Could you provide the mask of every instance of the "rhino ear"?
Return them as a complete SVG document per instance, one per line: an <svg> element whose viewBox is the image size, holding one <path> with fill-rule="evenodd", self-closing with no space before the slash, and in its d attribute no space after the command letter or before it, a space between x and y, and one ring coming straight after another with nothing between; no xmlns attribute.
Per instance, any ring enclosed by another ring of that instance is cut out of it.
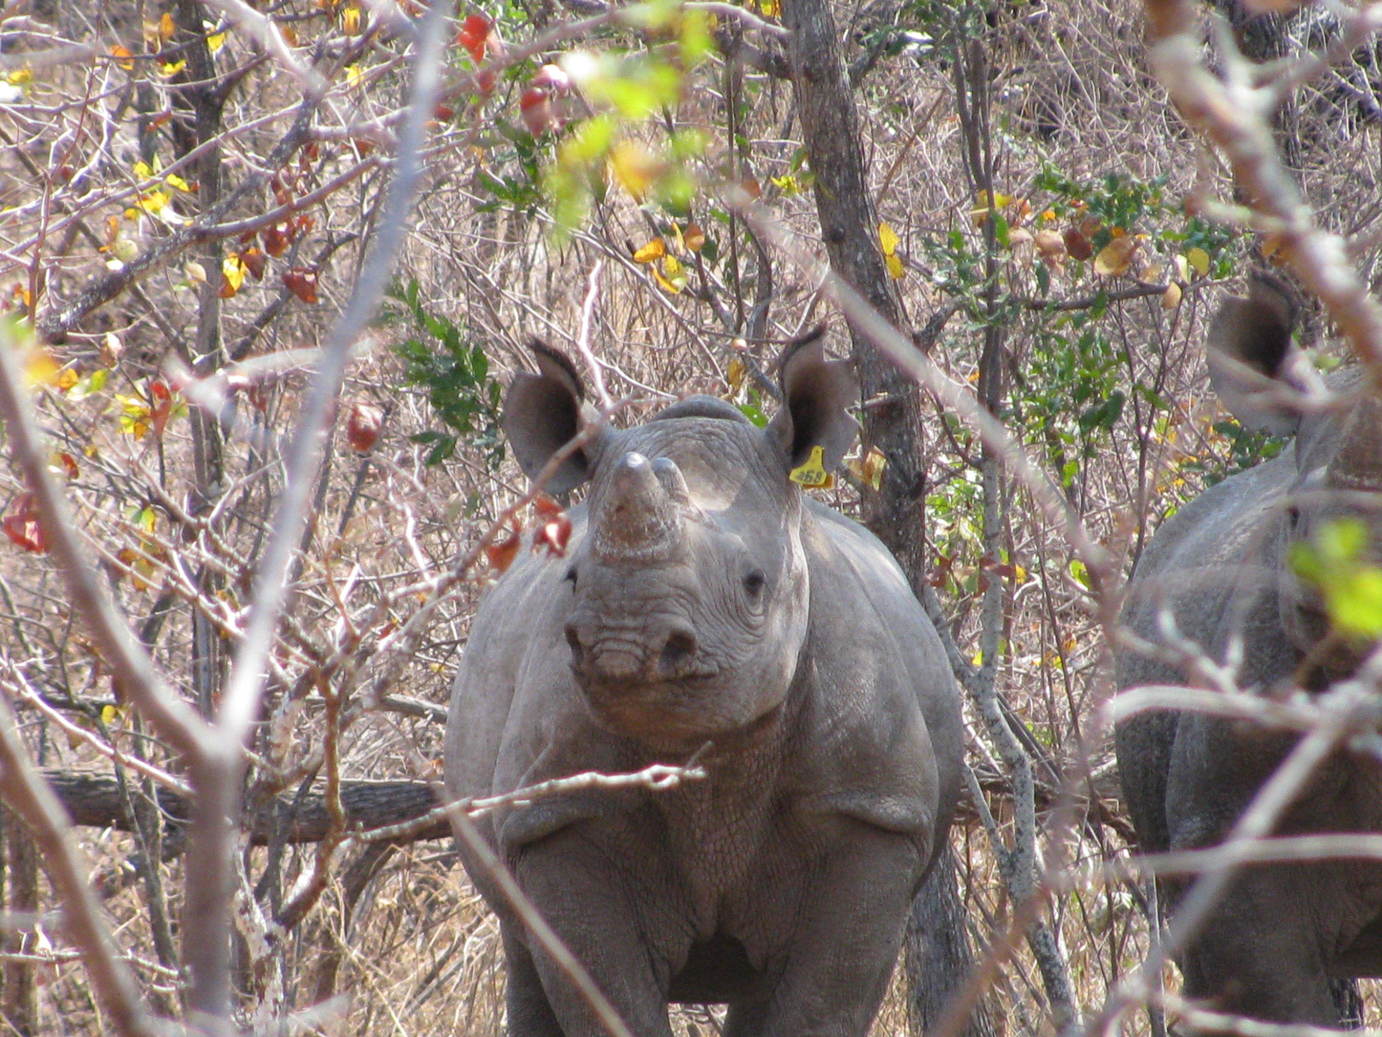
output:
<svg viewBox="0 0 1382 1037"><path fill-rule="evenodd" d="M787 345L779 360L779 373L783 404L766 429L787 459L789 471L809 459L813 447L822 447L824 465L827 470L837 466L855 436L857 425L846 409L858 400L858 385L848 362L826 360L824 350L824 327L820 326Z"/></svg>
<svg viewBox="0 0 1382 1037"><path fill-rule="evenodd" d="M591 416L584 404L585 391L574 365L563 353L535 339L528 344L538 368L538 373L519 372L515 375L504 400L501 423L522 469L530 479L535 479L552 456L576 436ZM547 481L544 488L552 493L568 492L590 476L591 460L586 448L571 454Z"/></svg>
<svg viewBox="0 0 1382 1037"><path fill-rule="evenodd" d="M1297 309L1287 289L1275 279L1260 275L1251 282L1248 298L1234 297L1225 300L1211 323L1207 344L1207 360L1212 387L1232 414L1246 426L1279 434L1291 434L1296 430L1301 412L1292 403L1292 393L1308 393L1320 389L1320 382L1305 354L1291 339Z"/></svg>

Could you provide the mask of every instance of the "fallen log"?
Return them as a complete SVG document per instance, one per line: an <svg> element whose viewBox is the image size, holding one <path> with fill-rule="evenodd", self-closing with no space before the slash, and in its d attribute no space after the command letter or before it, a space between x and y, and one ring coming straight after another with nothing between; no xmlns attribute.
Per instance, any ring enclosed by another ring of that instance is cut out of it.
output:
<svg viewBox="0 0 1382 1037"><path fill-rule="evenodd" d="M441 804L433 785L419 780L342 780L340 796L348 830L370 829L400 824L421 817ZM134 822L117 778L103 774L48 770L43 775L76 825L134 831ZM312 843L325 839L331 824L323 793L316 788L300 796L284 794L276 797L267 807L245 810L251 844L267 845L276 837L287 843ZM191 816L184 796L159 786L155 792L160 810L172 825L179 826ZM451 838L451 831L444 817L409 835L411 840Z"/></svg>

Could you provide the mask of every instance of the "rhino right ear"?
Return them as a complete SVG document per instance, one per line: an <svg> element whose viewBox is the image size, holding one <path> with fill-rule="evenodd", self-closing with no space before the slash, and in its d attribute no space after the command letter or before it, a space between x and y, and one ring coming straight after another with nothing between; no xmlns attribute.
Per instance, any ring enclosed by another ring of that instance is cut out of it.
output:
<svg viewBox="0 0 1382 1037"><path fill-rule="evenodd" d="M766 428L787 458L789 471L808 460L814 447L822 448L822 462L827 471L837 466L859 428L847 409L858 401L859 389L849 362L827 360L824 351L824 327L820 326L790 342L784 350L779 361L783 404Z"/></svg>
<svg viewBox="0 0 1382 1037"><path fill-rule="evenodd" d="M529 342L539 373L520 372L515 375L504 400L501 423L522 469L530 479L535 479L553 455L574 438L593 417L584 401L585 391L575 367L565 354L535 339ZM552 493L568 492L589 478L592 463L586 447L571 454L548 480L543 488Z"/></svg>
<svg viewBox="0 0 1382 1037"><path fill-rule="evenodd" d="M1274 279L1260 275L1252 280L1248 298L1230 297L1220 307L1211 324L1207 342L1207 361L1212 387L1231 413L1246 426L1280 435L1295 433L1301 412L1292 402L1293 394L1318 392L1322 385L1305 353L1291 340L1297 310L1286 288Z"/></svg>

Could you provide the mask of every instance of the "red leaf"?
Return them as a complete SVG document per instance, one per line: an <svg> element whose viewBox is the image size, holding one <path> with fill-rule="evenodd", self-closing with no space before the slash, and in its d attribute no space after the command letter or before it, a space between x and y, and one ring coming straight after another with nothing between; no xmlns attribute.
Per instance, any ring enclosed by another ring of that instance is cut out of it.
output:
<svg viewBox="0 0 1382 1037"><path fill-rule="evenodd" d="M544 524L534 537L534 548L545 547L549 555L560 557L564 556L572 531L572 523L566 515L562 513Z"/></svg>
<svg viewBox="0 0 1382 1037"><path fill-rule="evenodd" d="M1085 235L1078 229L1074 227L1069 227L1064 232L1062 237L1067 253L1075 259L1081 261L1088 260L1093 254L1093 248L1091 243Z"/></svg>
<svg viewBox="0 0 1382 1037"><path fill-rule="evenodd" d="M318 302L316 287L317 283L317 272L307 268L301 267L293 267L284 273L282 279L285 286L305 304L314 304Z"/></svg>
<svg viewBox="0 0 1382 1037"><path fill-rule="evenodd" d="M150 418L152 427L156 435L161 437L163 433L170 415L172 406L171 393L167 385L158 379L149 384L149 394L151 403Z"/></svg>
<svg viewBox="0 0 1382 1037"><path fill-rule="evenodd" d="M486 45L491 29L491 23L488 18L480 14L470 14L465 18L457 40L468 52L477 65L484 61Z"/></svg>
<svg viewBox="0 0 1382 1037"><path fill-rule="evenodd" d="M353 401L348 419L346 434L350 446L357 452L367 452L374 446L382 427L383 413L380 407L363 401Z"/></svg>
<svg viewBox="0 0 1382 1037"><path fill-rule="evenodd" d="M17 498L10 512L0 523L5 533L14 544L27 551L35 553L46 553L48 549L45 536L40 523L33 493L27 492Z"/></svg>
<svg viewBox="0 0 1382 1037"><path fill-rule="evenodd" d="M535 137L542 135L552 124L554 114L549 92L541 87L533 86L526 89L519 100L521 119L531 135Z"/></svg>
<svg viewBox="0 0 1382 1037"><path fill-rule="evenodd" d="M290 243L286 224L277 224L263 230L262 237L265 251L268 255L276 257L282 255L289 247Z"/></svg>
<svg viewBox="0 0 1382 1037"><path fill-rule="evenodd" d="M521 539L520 530L514 530L505 540L487 545L483 550L490 565L500 573L504 573L512 563L519 549Z"/></svg>
<svg viewBox="0 0 1382 1037"><path fill-rule="evenodd" d="M256 281L262 281L266 268L267 258L264 252L257 248L252 247L242 250L239 254L240 261Z"/></svg>

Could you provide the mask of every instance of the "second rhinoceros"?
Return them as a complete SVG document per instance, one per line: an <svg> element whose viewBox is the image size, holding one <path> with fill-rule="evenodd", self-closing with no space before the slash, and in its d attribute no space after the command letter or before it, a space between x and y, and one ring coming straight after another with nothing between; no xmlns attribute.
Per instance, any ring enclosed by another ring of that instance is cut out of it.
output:
<svg viewBox="0 0 1382 1037"><path fill-rule="evenodd" d="M1347 373L1334 384L1343 406L1305 415L1289 404L1292 393L1314 378L1303 354L1291 341L1293 308L1278 284L1261 279L1246 298L1228 299L1213 322L1209 342L1210 372L1218 393L1245 423L1295 436L1280 456L1222 481L1183 508L1159 530L1137 563L1122 621L1146 646L1116 653L1120 686L1205 684L1195 656L1217 665L1236 658L1238 686L1265 696L1319 692L1356 673L1361 660L1377 649L1362 623L1351 632L1331 624L1325 588L1300 568L1322 532L1343 522L1360 542L1356 567L1382 566L1382 395L1364 378ZM1185 948L1182 959L1186 993L1226 1011L1262 1019L1336 1025L1340 1022L1339 978L1382 975L1382 863L1334 859L1257 866L1245 869ZM1144 851L1210 848L1223 840L1298 740L1293 734L1203 713L1153 712L1131 717L1117 730L1117 756L1125 797ZM1375 756L1338 751L1313 772L1275 830L1280 834L1382 832L1382 765ZM1173 909L1184 883L1166 883Z"/></svg>
<svg viewBox="0 0 1382 1037"><path fill-rule="evenodd" d="M530 476L554 466L549 488L560 492L588 482L587 502L570 510L573 531L566 558L526 547L485 600L475 621L450 703L445 780L453 796L484 796L586 771L621 772L697 757L708 777L670 790L592 790L492 813L481 820L482 835L635 1035L669 1035L668 1002L728 1002L726 1033L738 1035L863 1035L877 1010L897 954L908 906L945 836L958 793L962 737L957 689L936 634L888 551L860 526L803 495L788 474L812 456L836 464L854 431L846 409L856 393L846 364L826 360L819 339L789 346L780 364L784 406L764 429L721 400L694 396L627 430L596 429L576 371L559 353L537 347L538 374L518 374L505 401L504 423L517 457ZM514 1036L604 1033L565 971L527 931L488 870L466 854L471 877L499 916L508 966L508 1027ZM589 438L558 465L548 462L583 429Z"/></svg>

